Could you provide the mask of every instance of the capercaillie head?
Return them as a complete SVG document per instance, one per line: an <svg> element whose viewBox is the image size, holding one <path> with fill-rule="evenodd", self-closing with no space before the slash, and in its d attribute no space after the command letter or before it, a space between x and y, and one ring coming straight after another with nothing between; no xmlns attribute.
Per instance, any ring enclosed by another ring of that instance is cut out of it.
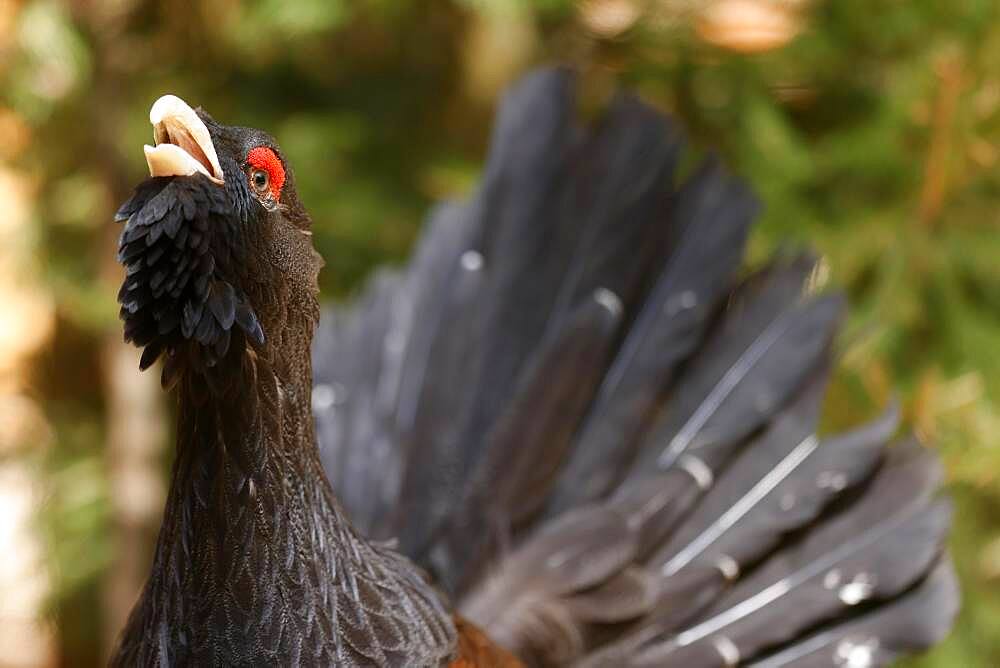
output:
<svg viewBox="0 0 1000 668"><path fill-rule="evenodd" d="M156 101L150 112L155 145L144 147L151 178L140 184L115 217L125 224L119 243L118 257L127 273L118 297L126 340L144 349L139 366L144 369L164 357L163 386L171 388L184 373L194 373L212 383L225 375L226 361L235 362L246 349L278 358L294 337L304 339L305 348L318 315L316 278L322 261L311 245L310 219L297 196L294 175L273 137L259 130L221 125L200 109L194 110L177 96L167 95Z"/></svg>

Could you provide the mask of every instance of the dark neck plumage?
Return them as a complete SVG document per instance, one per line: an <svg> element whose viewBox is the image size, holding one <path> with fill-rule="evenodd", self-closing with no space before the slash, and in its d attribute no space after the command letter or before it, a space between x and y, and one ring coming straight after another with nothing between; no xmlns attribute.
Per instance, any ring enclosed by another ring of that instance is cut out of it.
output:
<svg viewBox="0 0 1000 668"><path fill-rule="evenodd" d="M114 662L119 665L148 665L164 661L170 665L350 665L393 664L392 657L378 626L387 624L393 635L412 643L416 656L442 657L449 653L454 634L442 605L409 563L388 551L363 541L344 517L323 472L318 455L311 413L310 336L295 335L291 334L268 344L269 354L246 347L204 375L190 373L180 382L176 461L150 579L126 627ZM343 634L345 617L359 633Z"/></svg>

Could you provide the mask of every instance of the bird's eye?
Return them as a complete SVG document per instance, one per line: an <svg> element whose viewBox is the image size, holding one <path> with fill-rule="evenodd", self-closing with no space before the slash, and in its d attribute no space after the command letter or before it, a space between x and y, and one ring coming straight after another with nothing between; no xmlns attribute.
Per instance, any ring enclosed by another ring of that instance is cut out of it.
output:
<svg viewBox="0 0 1000 668"><path fill-rule="evenodd" d="M263 194L269 193L269 182L270 180L268 172L258 169L252 171L251 178L254 189L258 191L258 193Z"/></svg>
<svg viewBox="0 0 1000 668"><path fill-rule="evenodd" d="M261 202L266 206L273 206L280 201L282 191L285 181L285 167L273 149L265 146L259 146L249 151L246 160L246 167L249 184Z"/></svg>

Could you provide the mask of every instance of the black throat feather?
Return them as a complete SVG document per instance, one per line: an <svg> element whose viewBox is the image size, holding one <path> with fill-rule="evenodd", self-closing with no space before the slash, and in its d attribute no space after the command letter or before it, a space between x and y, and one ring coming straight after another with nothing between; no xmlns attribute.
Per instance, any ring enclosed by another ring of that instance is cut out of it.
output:
<svg viewBox="0 0 1000 668"><path fill-rule="evenodd" d="M170 387L176 380L177 362L174 358L187 341L195 341L202 349L191 360L212 367L230 350L234 324L260 346L264 343L261 326L245 294L234 287L231 278L247 261L245 245L239 241L244 236L238 228L246 218L240 211L248 205L200 175L187 177L157 177L145 181L119 210L115 219L126 223L119 243L118 260L126 267L126 277L118 296L126 340L144 349L139 367L146 369L164 354L168 357L163 376L164 385Z"/></svg>

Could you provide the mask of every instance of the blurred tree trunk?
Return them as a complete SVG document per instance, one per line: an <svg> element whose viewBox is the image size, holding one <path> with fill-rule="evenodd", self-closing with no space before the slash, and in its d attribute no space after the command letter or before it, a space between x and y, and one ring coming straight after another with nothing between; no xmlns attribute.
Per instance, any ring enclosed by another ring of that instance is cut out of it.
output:
<svg viewBox="0 0 1000 668"><path fill-rule="evenodd" d="M116 327L107 334L102 351L102 375L107 398L105 423L107 428L106 461L111 507L111 533L112 559L103 584L103 621L102 656L108 658L149 573L150 565L150 547L158 530L164 495L160 458L167 434L166 417L156 371L139 373L137 349L122 342L121 329ZM114 258L119 227L111 222L114 208L128 196L132 177L121 157L117 138L125 123L123 113L127 90L128 73L122 71L130 62L122 36L126 29L132 2L94 2L80 7L82 18L91 31L94 61L94 94L89 97L88 120L93 132L94 152L108 199L106 210L100 213L108 222L99 238L102 280L116 293L124 273Z"/></svg>
<svg viewBox="0 0 1000 668"><path fill-rule="evenodd" d="M18 458L18 452L42 453L52 445L52 431L32 386L31 363L36 354L51 343L55 320L53 300L40 277L31 254L37 251L33 243L22 243L31 237L34 212L29 177L8 162L11 136L0 133L0 198L5 207L0 229L0 344L0 556L0 665L4 668L44 668L54 665L56 654L55 632L44 613L45 603L52 591L52 583L45 566L44 541L35 524L35 512L45 501L41 471L29 458Z"/></svg>
<svg viewBox="0 0 1000 668"><path fill-rule="evenodd" d="M108 335L103 353L103 371L108 400L106 422L108 429L106 456L112 512L112 561L105 580L103 593L104 623L103 653L108 656L149 572L149 547L156 531L163 501L163 485L158 462L166 434L164 413L156 372L139 374L136 350L122 342L118 333Z"/></svg>

